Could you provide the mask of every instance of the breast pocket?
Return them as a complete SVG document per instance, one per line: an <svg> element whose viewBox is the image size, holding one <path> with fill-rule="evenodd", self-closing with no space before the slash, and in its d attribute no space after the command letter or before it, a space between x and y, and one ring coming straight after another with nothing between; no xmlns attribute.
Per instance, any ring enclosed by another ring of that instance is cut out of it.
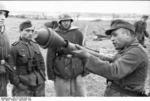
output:
<svg viewBox="0 0 150 101"><path fill-rule="evenodd" d="M18 56L18 60L20 63L21 65L21 63L24 64L28 62L28 57L26 51L27 50L21 49L20 48Z"/></svg>

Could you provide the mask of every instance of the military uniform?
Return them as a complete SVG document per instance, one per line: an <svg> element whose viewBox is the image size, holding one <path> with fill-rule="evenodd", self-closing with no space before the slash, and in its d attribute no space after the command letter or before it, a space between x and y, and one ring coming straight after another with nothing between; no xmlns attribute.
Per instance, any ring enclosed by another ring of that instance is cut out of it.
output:
<svg viewBox="0 0 150 101"><path fill-rule="evenodd" d="M83 70L83 65L81 60L75 57L73 57L69 54L68 53L65 49L57 48L53 49L49 48L48 50L47 57L48 76L49 79L54 80L55 87L57 96L85 96L84 84L82 76L85 74ZM77 44L82 45L83 37L82 33L79 31L77 27L73 27L66 31L64 31L59 28L56 29L56 32L66 40L67 40L73 43Z"/></svg>
<svg viewBox="0 0 150 101"><path fill-rule="evenodd" d="M10 48L8 39L6 35L6 33L2 32L0 32L0 62L1 60L0 70L1 74L0 72L0 96L7 96L7 89L6 89L8 81L8 74L7 74L5 66L3 66L2 61L5 60L3 61L8 62L9 52L10 54ZM1 70L3 71L5 72L1 72Z"/></svg>
<svg viewBox="0 0 150 101"><path fill-rule="evenodd" d="M13 89L13 96L44 96L45 94L45 69L44 60L40 51L38 45L31 41L28 41L24 39L20 39L20 40L12 44L11 51L11 56L10 63L11 67L15 67L15 71L14 74L16 75L10 78L11 83L15 85ZM22 86L19 85L21 84Z"/></svg>
<svg viewBox="0 0 150 101"><path fill-rule="evenodd" d="M140 44L141 43L143 46L144 44L145 36L148 37L149 37L149 35L147 31L146 30L147 26L146 22L141 21L137 21L137 23L136 21L134 25L136 29L135 30L137 37L137 38Z"/></svg>

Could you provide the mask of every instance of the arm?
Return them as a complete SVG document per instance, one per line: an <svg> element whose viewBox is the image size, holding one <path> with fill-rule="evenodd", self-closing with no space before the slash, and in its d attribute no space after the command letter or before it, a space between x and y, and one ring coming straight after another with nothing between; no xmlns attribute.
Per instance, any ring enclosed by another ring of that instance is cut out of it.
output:
<svg viewBox="0 0 150 101"><path fill-rule="evenodd" d="M142 61L141 58L141 54L140 56L141 52L140 54L141 51L135 48L131 50L125 54L117 60L112 63L110 63L106 61L101 60L98 58L91 55L87 61L85 67L91 72L104 77L111 80L120 79L126 76L134 71L141 62Z"/></svg>
<svg viewBox="0 0 150 101"><path fill-rule="evenodd" d="M20 81L19 82L19 78L16 73L15 69L17 56L17 51L15 47L16 46L12 46L10 51L10 55L8 60L9 66L10 64L11 72L10 70L9 75L10 83L11 83L17 86L18 85Z"/></svg>

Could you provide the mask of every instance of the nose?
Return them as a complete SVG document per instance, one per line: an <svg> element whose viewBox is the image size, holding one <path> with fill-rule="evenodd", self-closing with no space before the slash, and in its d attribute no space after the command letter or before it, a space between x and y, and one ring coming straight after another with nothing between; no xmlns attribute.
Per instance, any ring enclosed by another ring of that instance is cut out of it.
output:
<svg viewBox="0 0 150 101"><path fill-rule="evenodd" d="M111 41L114 41L115 37L114 39L114 36L111 36Z"/></svg>
<svg viewBox="0 0 150 101"><path fill-rule="evenodd" d="M5 20L5 15L0 15L0 20Z"/></svg>

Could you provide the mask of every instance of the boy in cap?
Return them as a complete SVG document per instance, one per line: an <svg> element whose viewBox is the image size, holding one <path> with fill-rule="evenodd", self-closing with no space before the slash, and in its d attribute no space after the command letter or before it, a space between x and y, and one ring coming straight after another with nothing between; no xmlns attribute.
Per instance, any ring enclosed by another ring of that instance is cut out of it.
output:
<svg viewBox="0 0 150 101"><path fill-rule="evenodd" d="M10 64L15 70L14 72L15 76L10 77L10 80L12 84L14 84L13 92L13 96L45 96L45 68L44 61L43 57L41 53L38 45L31 41L33 32L34 32L34 28L32 25L31 21L27 20L27 21L22 22L19 27L20 33L20 40L12 44L11 49L11 53Z"/></svg>
<svg viewBox="0 0 150 101"><path fill-rule="evenodd" d="M149 35L147 31L146 32L147 25L146 21L148 20L148 16L147 15L143 15L140 21L135 22L134 27L135 25L135 30L137 38L140 44L144 46L143 47L147 48L146 47L145 43L144 45L145 38L146 37L144 36L149 37Z"/></svg>
<svg viewBox="0 0 150 101"><path fill-rule="evenodd" d="M131 24L125 21L121 20L113 20L111 24L111 29L107 30L106 33L107 35L111 35L111 39L114 46L118 52L112 60L112 61L103 60L89 53L82 47L78 45L77 44L77 48L80 50L73 51L73 54L78 57L84 60L83 62L85 63L84 67L89 71L95 74L105 77L107 80L107 85L104 96L145 96L144 90L144 86L147 75L148 65L148 58L146 53L142 46L140 45L136 39L135 31L135 27Z"/></svg>

